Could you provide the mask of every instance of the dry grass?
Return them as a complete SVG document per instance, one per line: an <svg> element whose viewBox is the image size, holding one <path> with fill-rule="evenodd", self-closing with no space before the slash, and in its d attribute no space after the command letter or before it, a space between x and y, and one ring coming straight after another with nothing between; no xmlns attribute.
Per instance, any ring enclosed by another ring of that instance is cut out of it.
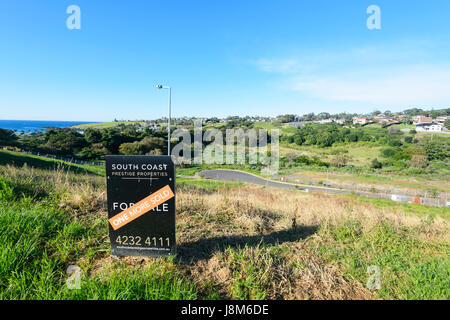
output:
<svg viewBox="0 0 450 320"><path fill-rule="evenodd" d="M177 195L177 221L182 227L180 237L188 240L200 237L201 233L207 231L209 236L243 233L248 235L285 230L291 228L295 219L297 225L314 226L341 225L349 220L355 220L361 222L364 231L369 231L375 226L385 222L397 227L421 227L427 229L421 234L427 238L441 237L441 240L449 241L448 226L446 220L438 217L428 224L422 218L405 213L402 208L379 208L369 203L362 203L356 199L344 196L330 195L318 193L307 194L292 190L270 189L259 187L232 188L225 193L220 191L211 194L186 192L180 191ZM225 231L222 223L223 219L229 222ZM203 222L210 222L205 226Z"/></svg>
<svg viewBox="0 0 450 320"><path fill-rule="evenodd" d="M106 203L105 178L86 173L82 174L64 170L59 162L57 168L51 171L25 166L21 168L12 165L0 166L0 175L17 184L19 187L18 197L27 197L36 199L47 198L57 201L58 206L63 209L67 209L67 212L74 216L80 216L91 213L95 213L106 214Z"/></svg>
<svg viewBox="0 0 450 320"><path fill-rule="evenodd" d="M448 221L439 217L429 220L409 214L400 207L379 208L370 203L364 203L353 197L249 186L230 188L217 188L213 191L199 188L179 187L177 191L177 242L178 258L167 263L167 268L178 270L205 290L215 289L223 299L375 299L379 297L376 292L367 289L364 282L345 271L345 266L331 254L322 254L323 248L336 248L343 251L355 249L355 244L346 238L342 241L336 237L336 231L351 224L358 226L355 243L363 234L373 234L379 225L387 225L400 235L406 233L414 241L424 241L428 244L422 252L439 257L448 254L449 233ZM61 170L51 171L9 166L0 167L0 174L23 188L23 195L38 198L43 194L54 201L58 207L77 220L97 216L106 217L105 177L75 174ZM94 244L100 249L88 257L79 257L76 263L86 267L86 271L94 276L113 266L138 268L153 267L156 259L146 258L111 258L104 248L108 242L106 222L100 234L101 243ZM361 251L359 259L370 262L372 258L366 251ZM444 244L446 249L440 251L435 249L434 244Z"/></svg>
<svg viewBox="0 0 450 320"><path fill-rule="evenodd" d="M337 226L343 226L349 221L358 222L362 227L361 232L370 233L377 225L386 224L398 229L405 228L416 231L414 236L430 241L449 241L448 225L446 221L438 218L432 222L427 222L415 216L408 215L400 209L386 208L381 209L348 197L322 194L304 194L299 192L255 187L233 188L225 193L220 191L210 194L178 192L177 199L178 244L185 261L191 259L191 272L196 279L217 283L225 297L234 298L241 297L235 292L239 282L248 281L247 263L253 264L252 271L259 276L258 282L266 294L265 298L276 299L374 299L374 293L365 288L362 284L348 279L337 265L324 260L315 251L321 246L336 245L328 235L328 230ZM251 291L245 298L255 298ZM277 245L277 250L266 246Z"/></svg>

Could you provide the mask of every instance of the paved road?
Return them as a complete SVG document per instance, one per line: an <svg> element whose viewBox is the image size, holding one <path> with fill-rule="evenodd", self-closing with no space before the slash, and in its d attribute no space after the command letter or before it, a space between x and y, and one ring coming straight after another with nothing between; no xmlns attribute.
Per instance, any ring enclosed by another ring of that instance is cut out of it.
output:
<svg viewBox="0 0 450 320"><path fill-rule="evenodd" d="M216 180L223 181L230 181L250 183L272 187L295 189L307 191L319 191L328 193L341 194L354 194L371 197L377 198L381 198L384 196L379 194L373 193L344 190L336 189L332 188L311 186L294 184L273 181L259 177L255 175L248 173L240 171L228 170L216 169L218 170L205 170L197 173L196 176L202 176L203 178Z"/></svg>

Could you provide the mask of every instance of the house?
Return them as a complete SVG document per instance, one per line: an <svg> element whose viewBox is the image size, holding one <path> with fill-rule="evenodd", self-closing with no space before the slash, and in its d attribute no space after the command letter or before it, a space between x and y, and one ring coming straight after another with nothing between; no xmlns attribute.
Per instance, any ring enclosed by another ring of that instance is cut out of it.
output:
<svg viewBox="0 0 450 320"><path fill-rule="evenodd" d="M416 131L422 131L431 132L438 132L442 131L443 126L441 124L430 122L432 123L420 123L416 124Z"/></svg>
<svg viewBox="0 0 450 320"><path fill-rule="evenodd" d="M315 121L316 123L325 124L331 123L335 122L331 119L322 119L324 120Z"/></svg>
<svg viewBox="0 0 450 320"><path fill-rule="evenodd" d="M304 122L292 122L287 124L290 126L296 128L300 128L306 123Z"/></svg>
<svg viewBox="0 0 450 320"><path fill-rule="evenodd" d="M388 122L388 118L384 116L376 116L373 118L375 122L379 123Z"/></svg>
<svg viewBox="0 0 450 320"><path fill-rule="evenodd" d="M450 119L450 116L440 116L436 118L434 122L442 125L443 126L446 120Z"/></svg>
<svg viewBox="0 0 450 320"><path fill-rule="evenodd" d="M371 122L369 118L365 117L359 118L354 117L356 118L353 118L353 124L358 124L363 125L367 124Z"/></svg>
<svg viewBox="0 0 450 320"><path fill-rule="evenodd" d="M426 123L431 123L433 122L431 117L427 117L420 115L419 116L415 116L411 119L413 119L413 124L417 124Z"/></svg>

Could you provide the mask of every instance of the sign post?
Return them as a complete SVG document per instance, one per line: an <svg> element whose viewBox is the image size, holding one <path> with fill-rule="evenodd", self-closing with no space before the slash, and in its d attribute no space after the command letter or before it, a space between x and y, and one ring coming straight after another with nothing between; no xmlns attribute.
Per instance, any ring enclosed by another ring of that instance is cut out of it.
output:
<svg viewBox="0 0 450 320"><path fill-rule="evenodd" d="M175 200L175 169L171 156L106 156L107 194L109 229L112 255L121 256L152 256L157 257L175 255L175 223L176 219Z"/></svg>

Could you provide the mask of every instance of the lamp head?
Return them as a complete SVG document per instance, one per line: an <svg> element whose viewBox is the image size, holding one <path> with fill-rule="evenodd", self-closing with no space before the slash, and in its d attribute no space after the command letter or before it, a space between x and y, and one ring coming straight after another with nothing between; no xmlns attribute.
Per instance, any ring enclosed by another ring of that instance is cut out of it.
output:
<svg viewBox="0 0 450 320"><path fill-rule="evenodd" d="M156 85L157 90L158 89L162 89L164 87L161 85Z"/></svg>

